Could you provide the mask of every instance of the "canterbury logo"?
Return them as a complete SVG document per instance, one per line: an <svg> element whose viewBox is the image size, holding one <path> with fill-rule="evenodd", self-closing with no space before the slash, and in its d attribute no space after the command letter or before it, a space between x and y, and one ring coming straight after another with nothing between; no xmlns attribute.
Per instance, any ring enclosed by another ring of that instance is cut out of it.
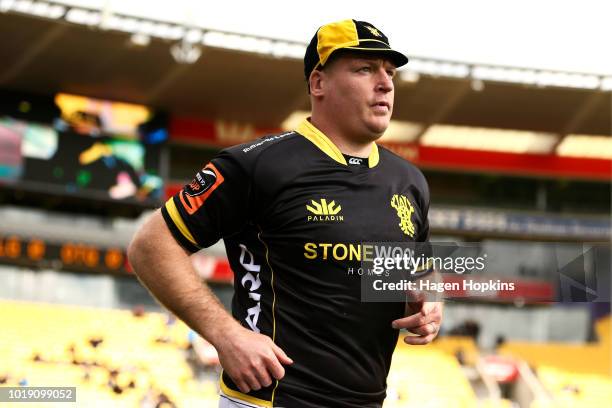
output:
<svg viewBox="0 0 612 408"><path fill-rule="evenodd" d="M398 224L403 232L410 237L414 237L415 231L415 227L411 219L412 215L414 212L414 207L406 197L402 195L394 194L391 200L391 206L396 210L397 214L400 219L400 223Z"/></svg>
<svg viewBox="0 0 612 408"><path fill-rule="evenodd" d="M335 201L332 201L328 204L326 199L321 199L320 203L315 201L316 200L311 200L312 206L306 205L307 210L316 215L336 215L340 212L342 207L340 205L336 206Z"/></svg>
<svg viewBox="0 0 612 408"><path fill-rule="evenodd" d="M371 33L372 34L377 37L382 37L381 33L375 28L370 26L366 26L366 27Z"/></svg>

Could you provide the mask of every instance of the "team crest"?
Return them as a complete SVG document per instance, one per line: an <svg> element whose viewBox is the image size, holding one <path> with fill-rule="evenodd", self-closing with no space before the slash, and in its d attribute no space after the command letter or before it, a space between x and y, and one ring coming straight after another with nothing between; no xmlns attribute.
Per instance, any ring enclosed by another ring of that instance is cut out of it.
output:
<svg viewBox="0 0 612 408"><path fill-rule="evenodd" d="M405 234L413 238L415 234L415 227L411 219L412 215L414 212L414 208L411 202L403 195L394 194L392 198L390 204L395 209L400 220L399 226L404 233Z"/></svg>
<svg viewBox="0 0 612 408"><path fill-rule="evenodd" d="M377 37L382 37L381 33L375 28L370 26L366 26L366 27L371 33L373 35Z"/></svg>

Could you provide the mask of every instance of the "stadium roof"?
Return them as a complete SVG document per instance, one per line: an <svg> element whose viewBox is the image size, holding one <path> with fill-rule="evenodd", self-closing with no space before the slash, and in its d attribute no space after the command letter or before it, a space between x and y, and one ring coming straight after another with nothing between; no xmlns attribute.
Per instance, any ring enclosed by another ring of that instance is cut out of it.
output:
<svg viewBox="0 0 612 408"><path fill-rule="evenodd" d="M198 43L157 38L154 34L143 39L125 30L107 29L68 22L64 19L39 18L10 12L0 14L0 37L8 39L0 49L0 60L7 62L0 69L0 87L36 92L51 93L61 91L108 99L145 104L180 115L241 121L266 126L278 126L295 110L309 110L309 101L302 72L302 62L294 55L296 44L281 42L271 43L272 50L285 50L284 56L275 56L271 53L251 52L235 49L240 40L254 49L271 40L209 31L208 41L226 41L211 47L203 40ZM413 67L402 72L396 86L395 119L430 124L434 123L528 130L561 134L610 135L612 106L608 87L612 88L612 80L606 77L469 65L413 58ZM178 63L177 59L185 58L200 49L203 54L192 63Z"/></svg>
<svg viewBox="0 0 612 408"><path fill-rule="evenodd" d="M297 42L306 42L311 37L316 27L328 22L350 18L367 21L382 29L391 39L394 47L408 54L466 62L491 63L510 66L612 75L612 60L606 56L607 41L612 35L608 17L612 12L612 5L596 0L539 1L521 0L500 0L493 2L486 0L432 0L420 2L398 2L376 5L370 0L312 0L300 7L292 7L273 0L217 2L186 0L174 0L170 2L143 0L52 0L53 3L102 11L105 20L116 14L178 24L186 26L274 38ZM41 0L0 0L0 11L4 7L16 10L27 10L27 4L41 4Z"/></svg>

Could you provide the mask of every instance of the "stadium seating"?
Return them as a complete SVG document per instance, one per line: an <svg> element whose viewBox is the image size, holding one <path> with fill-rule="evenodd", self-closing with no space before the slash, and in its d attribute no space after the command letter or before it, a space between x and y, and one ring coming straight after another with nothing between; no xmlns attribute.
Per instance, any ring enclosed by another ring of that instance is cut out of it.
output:
<svg viewBox="0 0 612 408"><path fill-rule="evenodd" d="M537 370L538 377L546 389L552 394L556 407L580 408L609 406L612 399L612 378L601 375L579 373L558 369L550 366L542 365ZM539 405L535 404L534 408Z"/></svg>
<svg viewBox="0 0 612 408"><path fill-rule="evenodd" d="M600 344L610 347L610 343L612 332L611 334L612 326L612 319L609 315L605 317L600 319L596 322L595 326L595 330Z"/></svg>
<svg viewBox="0 0 612 408"><path fill-rule="evenodd" d="M167 326L166 316L160 313L148 313L138 316L129 311L7 301L0 301L0 312L5 322L0 340L0 378L7 377L6 385L16 385L25 379L30 386L77 386L79 406L122 407L138 406L151 390L166 395L179 406L216 406L218 397L216 379L197 381L187 362L185 351L189 343L187 327L180 322ZM437 407L510 407L508 400L479 402L456 357L460 353L468 366L474 364L480 358L477 347L471 338L445 336L423 347L407 346L400 337L388 379L388 395L385 408L426 406ZM524 359L534 368L540 381L552 396L555 407L599 407L612 400L612 378L610 374L610 317L597 323L596 330L600 342L594 345L543 344L508 342L501 347L500 352ZM551 407L550 402L534 401L532 408ZM122 393L114 392L109 383L116 384ZM95 347L91 344L101 340Z"/></svg>
<svg viewBox="0 0 612 408"><path fill-rule="evenodd" d="M387 381L388 385L388 395L384 408L415 407L473 407L478 406L476 397L457 360L454 355L459 349L463 349L468 355L476 352L476 348L472 340L467 338L453 337L441 338L432 344L421 347L409 346L404 343L401 336L393 359L390 373Z"/></svg>
<svg viewBox="0 0 612 408"><path fill-rule="evenodd" d="M25 378L28 386L76 386L79 406L122 407L137 407L149 389L162 392L179 406L215 406L218 399L215 379L203 383L196 381L186 361L185 350L188 344L188 328L179 321L171 326L166 326L166 317L159 313L147 313L138 318L129 311L109 310L79 307L0 301L0 310L4 323L0 344L0 376L8 376L7 385L16 385ZM112 380L121 389L121 393L114 392L109 384ZM102 339L101 343L94 348L90 342Z"/></svg>
<svg viewBox="0 0 612 408"><path fill-rule="evenodd" d="M503 354L509 354L523 359L529 363L532 367L547 366L555 367L576 373L610 375L610 349L596 345L572 345L552 343L507 342L499 351Z"/></svg>
<svg viewBox="0 0 612 408"><path fill-rule="evenodd" d="M531 408L560 407L595 407L608 406L612 398L612 362L610 346L610 316L596 323L595 329L599 341L592 345L572 344L512 342L508 342L501 347L500 352L524 359L533 367L540 381L544 387L551 395L553 402L541 401L534 401Z"/></svg>
<svg viewBox="0 0 612 408"><path fill-rule="evenodd" d="M217 390L215 381L197 382L186 362L184 350L188 343L188 329L180 321L168 328L164 314L148 313L139 318L129 311L109 310L70 306L0 301L0 312L5 319L3 334L0 338L0 376L9 375L9 385L15 385L24 378L30 386L77 386L79 405L107 407L137 407L149 388L163 392L179 406L216 406ZM474 360L478 354L472 339L448 337L440 339L427 347L409 347L400 341L389 378L389 397L384 407L391 408L419 406L426 400L434 406L476 407L475 396L454 355L460 349ZM120 394L114 393L108 384L111 377L109 369L121 370L114 380L124 391ZM89 343L93 339L103 339L96 348ZM162 336L166 337L166 343L155 342ZM128 385L132 380L135 386L132 390ZM33 361L37 353L40 361ZM73 359L82 364L72 364Z"/></svg>

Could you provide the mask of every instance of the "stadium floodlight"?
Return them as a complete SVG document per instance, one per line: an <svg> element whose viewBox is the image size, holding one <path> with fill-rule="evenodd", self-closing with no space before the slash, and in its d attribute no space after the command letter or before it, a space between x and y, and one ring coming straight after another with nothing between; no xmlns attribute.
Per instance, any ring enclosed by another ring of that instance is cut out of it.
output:
<svg viewBox="0 0 612 408"><path fill-rule="evenodd" d="M139 28L139 22L137 19L133 18L124 18L119 20L119 27L121 31L130 32L130 33L137 32Z"/></svg>
<svg viewBox="0 0 612 408"><path fill-rule="evenodd" d="M537 84L543 86L551 86L566 87L590 89L596 89L600 86L600 81L598 77L594 75L589 75L566 73L544 71L539 73Z"/></svg>
<svg viewBox="0 0 612 408"><path fill-rule="evenodd" d="M58 19L64 16L66 12L66 7L58 4L54 4L42 1L20 0L0 0L0 12L14 11L19 13L52 19Z"/></svg>
<svg viewBox="0 0 612 408"><path fill-rule="evenodd" d="M65 17L66 21L71 23L89 26L97 26L101 23L102 19L101 13L78 8L72 8L67 12Z"/></svg>
<svg viewBox="0 0 612 408"><path fill-rule="evenodd" d="M122 18L117 16L113 16L117 24L113 28L117 30L130 33L134 33L138 31L138 20L134 18ZM103 26L104 29L108 27Z"/></svg>
<svg viewBox="0 0 612 408"><path fill-rule="evenodd" d="M306 50L306 46L299 44L291 43L283 41L278 41L273 44L272 51L272 55L276 57L286 57L296 59L303 59Z"/></svg>
<svg viewBox="0 0 612 408"><path fill-rule="evenodd" d="M406 67L405 72L411 71L432 76L440 76L460 78L467 78L470 72L470 69L468 65L459 63L445 62L430 60L412 58Z"/></svg>
<svg viewBox="0 0 612 408"><path fill-rule="evenodd" d="M569 134L563 140L557 147L556 152L559 156L580 157L585 157L612 160L612 138L606 136Z"/></svg>
<svg viewBox="0 0 612 408"><path fill-rule="evenodd" d="M103 29L120 31L135 34L144 34L170 40L178 40L184 38L186 35L184 27L176 25L171 25L163 23L112 14L100 19L99 26ZM197 38L194 42L200 42ZM191 39L194 34L190 34Z"/></svg>
<svg viewBox="0 0 612 408"><path fill-rule="evenodd" d="M487 80L499 82L507 82L527 84L534 85L537 80L535 71L529 70L523 70L515 68L510 68L483 66L476 66L472 68L471 76L476 79L483 80Z"/></svg>
<svg viewBox="0 0 612 408"><path fill-rule="evenodd" d="M597 89L600 85L600 80L598 76L594 75L580 74L549 71L541 71L529 69L483 66L474 66L471 73L472 77L476 79L503 82L518 83L543 87L550 86L589 89Z"/></svg>
<svg viewBox="0 0 612 408"><path fill-rule="evenodd" d="M0 12L5 13L11 10L14 0L0 0Z"/></svg>
<svg viewBox="0 0 612 408"><path fill-rule="evenodd" d="M144 20L140 22L138 34L153 35L154 31L155 23L151 21Z"/></svg>
<svg viewBox="0 0 612 408"><path fill-rule="evenodd" d="M186 41L181 41L176 43L170 47L170 52L173 57L177 63L184 64L192 64L196 62L200 57L202 53L202 49L199 45L195 45L190 43Z"/></svg>
<svg viewBox="0 0 612 408"><path fill-rule="evenodd" d="M177 40L183 37L184 33L184 28L180 26L171 26L170 30L168 32L168 38Z"/></svg>
<svg viewBox="0 0 612 408"><path fill-rule="evenodd" d="M30 10L33 4L33 2L29 0L2 0L0 3L0 8L3 12L11 10L17 12L26 14L30 14Z"/></svg>
<svg viewBox="0 0 612 408"><path fill-rule="evenodd" d="M432 125L420 139L421 144L427 146L446 147L462 149L481 150L517 153L532 153L549 154L558 139L557 135L550 133L491 128L445 125Z"/></svg>
<svg viewBox="0 0 612 408"><path fill-rule="evenodd" d="M251 52L267 54L271 54L272 50L272 42L269 40L244 35L223 33L224 32L209 31L204 35L203 42L206 45L221 48L233 49L234 50Z"/></svg>
<svg viewBox="0 0 612 408"><path fill-rule="evenodd" d="M34 15L41 17L53 19L57 19L61 17L65 14L66 9L62 6L57 4L52 4L44 2L36 2L31 6L30 12Z"/></svg>
<svg viewBox="0 0 612 408"><path fill-rule="evenodd" d="M396 120L392 119L390 122L388 127L383 135L380 139L381 142L392 142L405 143L416 142L418 135L422 133L424 126L423 124L406 121Z"/></svg>
<svg viewBox="0 0 612 408"><path fill-rule="evenodd" d="M142 33L136 33L131 35L130 39L130 43L137 46L141 47L145 47L149 45L151 39L149 35Z"/></svg>
<svg viewBox="0 0 612 408"><path fill-rule="evenodd" d="M151 35L159 38L166 39L172 39L171 36L172 26L168 24L164 23L155 23L152 27Z"/></svg>
<svg viewBox="0 0 612 408"><path fill-rule="evenodd" d="M472 90L473 90L476 92L480 92L484 90L485 86L484 82L482 80L478 79L473 79L470 84Z"/></svg>
<svg viewBox="0 0 612 408"><path fill-rule="evenodd" d="M231 34L218 31L207 31L204 35L202 41L204 45L218 48L222 48L255 53L271 55L277 57L287 57L299 59L303 58L306 47L302 44L293 43L246 35L236 34Z"/></svg>
<svg viewBox="0 0 612 408"><path fill-rule="evenodd" d="M199 43L201 42L203 37L203 33L201 30L194 28L187 30L183 38L185 42L186 41L190 43Z"/></svg>

